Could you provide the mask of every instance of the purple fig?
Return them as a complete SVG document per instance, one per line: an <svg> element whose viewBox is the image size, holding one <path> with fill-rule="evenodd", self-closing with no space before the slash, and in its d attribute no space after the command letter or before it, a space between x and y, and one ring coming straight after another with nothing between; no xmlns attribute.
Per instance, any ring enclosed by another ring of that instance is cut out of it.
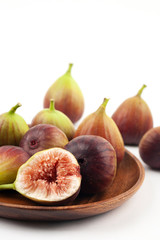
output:
<svg viewBox="0 0 160 240"><path fill-rule="evenodd" d="M21 147L31 156L37 152L47 149L55 147L61 147L63 148L68 142L68 140L65 134L60 129L55 126L47 124L39 124L35 126L30 128L23 137L20 142L20 147Z"/></svg>
<svg viewBox="0 0 160 240"><path fill-rule="evenodd" d="M113 181L115 177L117 168L117 164L116 153L114 149L110 143L105 139L101 137L97 136L86 135L84 136L80 136L75 138L68 143L65 147L65 149L71 152L76 158L80 166L80 171L82 176L81 193L88 194L94 194L106 191Z"/></svg>
<svg viewBox="0 0 160 240"><path fill-rule="evenodd" d="M156 169L160 170L160 127L156 127L147 131L142 138L139 144L139 152L142 159L147 165L154 169Z"/></svg>

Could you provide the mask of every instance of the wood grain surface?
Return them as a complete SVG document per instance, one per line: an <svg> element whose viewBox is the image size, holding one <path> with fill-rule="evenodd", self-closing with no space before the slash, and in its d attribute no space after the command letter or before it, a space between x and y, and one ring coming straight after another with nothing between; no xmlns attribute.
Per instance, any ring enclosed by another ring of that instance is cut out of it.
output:
<svg viewBox="0 0 160 240"><path fill-rule="evenodd" d="M65 206L45 206L39 205L25 198L18 193L14 191L0 191L0 217L15 219L23 220L42 221L55 221L70 220L84 218L99 214L104 213L118 207L122 204L134 194L140 187L143 181L145 173L142 165L138 159L132 154L126 150L124 159L121 163L118 168L116 177L112 185L106 192L100 194L89 196L83 196L79 195L75 201L71 205Z"/></svg>

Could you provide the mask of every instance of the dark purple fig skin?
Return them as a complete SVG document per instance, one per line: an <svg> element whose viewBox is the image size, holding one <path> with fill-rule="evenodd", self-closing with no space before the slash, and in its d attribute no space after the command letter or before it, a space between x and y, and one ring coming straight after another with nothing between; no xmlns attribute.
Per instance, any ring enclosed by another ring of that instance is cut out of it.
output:
<svg viewBox="0 0 160 240"><path fill-rule="evenodd" d="M30 157L30 155L21 148L16 146L8 145L0 147L0 184L5 184L14 182L15 178L16 178L17 172L20 166L26 162Z"/></svg>
<svg viewBox="0 0 160 240"><path fill-rule="evenodd" d="M65 147L65 149L71 152L76 158L80 166L80 170L82 177L81 190L80 192L84 194L94 194L102 192L108 189L108 188L112 183L115 177L117 168L117 162L116 153L114 149L110 143L105 139L99 136L87 135L82 135L84 136L79 136L70 141Z"/></svg>
<svg viewBox="0 0 160 240"><path fill-rule="evenodd" d="M47 149L55 147L59 147L63 148L68 142L68 138L66 137L65 133L55 126L48 124L38 124L37 126L31 127L23 137L20 142L20 147L21 147L31 156L37 152Z"/></svg>
<svg viewBox="0 0 160 240"><path fill-rule="evenodd" d="M139 145L139 152L142 159L147 165L154 169L159 169L160 171L160 127L156 127L151 129L142 137L142 138Z"/></svg>

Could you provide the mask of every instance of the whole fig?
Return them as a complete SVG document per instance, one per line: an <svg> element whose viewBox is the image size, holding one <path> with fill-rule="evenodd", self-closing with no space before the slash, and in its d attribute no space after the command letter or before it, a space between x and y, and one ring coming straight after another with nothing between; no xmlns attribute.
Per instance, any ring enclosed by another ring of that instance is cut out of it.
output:
<svg viewBox="0 0 160 240"><path fill-rule="evenodd" d="M117 168L117 164L116 153L114 149L110 143L105 139L101 137L97 136L86 135L84 136L80 136L75 138L68 143L65 147L65 149L71 152L77 159L80 166L80 171L82 176L81 193L86 194L95 194L106 191L112 183L115 177Z"/></svg>
<svg viewBox="0 0 160 240"><path fill-rule="evenodd" d="M7 145L8 146L4 146L0 147L0 184L6 184L11 183L15 180L19 167L23 164L28 160L30 156L21 148L20 147Z"/></svg>
<svg viewBox="0 0 160 240"><path fill-rule="evenodd" d="M123 159L124 155L124 145L122 137L114 121L105 113L105 109L109 99L107 99L105 98L103 102L97 110L93 113L87 116L82 122L77 129L75 135L75 137L82 135L95 135L100 136L104 138L109 141L116 151L118 165Z"/></svg>
<svg viewBox="0 0 160 240"><path fill-rule="evenodd" d="M141 97L142 92L146 85L143 85L136 95L124 101L118 108L112 116L113 121L114 120L118 127L122 135L125 144L132 145L138 145L142 137L149 129L153 127L153 121L151 112L147 104Z"/></svg>
<svg viewBox="0 0 160 240"><path fill-rule="evenodd" d="M60 111L56 110L54 104L54 102L51 98L50 103L50 107L46 109L41 110L40 112L36 114L36 115L33 119L31 125L32 127L38 124L50 124L55 126L62 130L66 135L69 140L72 139L75 133L75 129L73 124L69 118L63 113Z"/></svg>
<svg viewBox="0 0 160 240"><path fill-rule="evenodd" d="M68 142L67 135L66 137L65 133L55 126L48 124L39 124L35 126L30 128L22 138L20 142L20 147L21 147L31 156L37 152L47 149L55 147L61 147L63 148Z"/></svg>
<svg viewBox="0 0 160 240"><path fill-rule="evenodd" d="M18 146L21 139L24 135L29 129L28 125L27 124L23 118L19 115L14 112L22 105L19 103L12 107L10 111L2 114L0 116L0 146L5 145L16 145Z"/></svg>
<svg viewBox="0 0 160 240"><path fill-rule="evenodd" d="M142 159L147 165L154 169L160 169L160 127L155 127L146 132L142 138L139 144L139 152Z"/></svg>
<svg viewBox="0 0 160 240"><path fill-rule="evenodd" d="M81 117L83 113L84 109L84 99L81 91L78 85L71 75L71 69L73 65L74 64L69 64L69 67L66 73L55 81L48 90L45 96L44 101L44 108L48 108L50 104L50 99L54 99L55 101L55 108L60 111L62 112L70 118L73 123L77 122Z"/></svg>

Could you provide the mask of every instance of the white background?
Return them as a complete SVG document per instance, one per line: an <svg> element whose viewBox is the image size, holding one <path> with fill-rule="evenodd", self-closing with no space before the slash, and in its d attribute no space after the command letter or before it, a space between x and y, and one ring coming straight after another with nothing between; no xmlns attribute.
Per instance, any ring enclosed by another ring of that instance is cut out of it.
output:
<svg viewBox="0 0 160 240"><path fill-rule="evenodd" d="M97 109L105 97L110 98L106 111L110 117L123 100L136 94L138 90L144 83L148 86L144 91L142 96L149 106L152 112L154 120L154 126L160 126L160 90L159 86L160 76L160 6L159 0L137 0L131 1L125 0L121 1L111 0L33 0L24 1L16 0L0 0L0 113L6 112L19 101L23 105L17 112L29 123L37 112L41 110L45 93L51 84L67 70L69 62L75 63L71 73L82 89L85 99L85 111L83 117ZM63 239L69 240L82 238L89 239L159 239L160 205L160 173L149 169L144 165L146 172L144 183L138 192L128 201L120 207L108 213L92 218L76 221L60 223L29 223L10 220L0 219L0 229L1 235L8 239ZM139 159L138 148L129 148Z"/></svg>

